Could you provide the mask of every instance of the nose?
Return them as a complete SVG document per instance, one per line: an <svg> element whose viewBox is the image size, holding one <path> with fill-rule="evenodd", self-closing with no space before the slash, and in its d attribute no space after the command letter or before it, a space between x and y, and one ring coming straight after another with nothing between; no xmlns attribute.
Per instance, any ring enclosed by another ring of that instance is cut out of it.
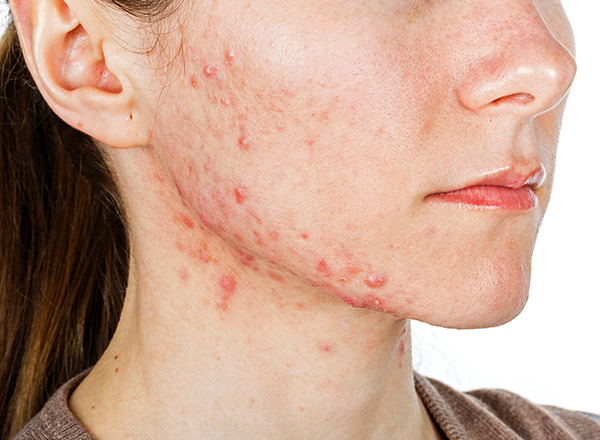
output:
<svg viewBox="0 0 600 440"><path fill-rule="evenodd" d="M458 89L458 98L461 104L469 110L487 116L508 115L520 118L525 117L533 117L553 108L565 97L575 76L576 64L573 55L554 37L536 8L529 2L525 2L530 4L513 9L497 28L487 29L481 43L482 53L469 65ZM568 27L566 16L562 25Z"/></svg>

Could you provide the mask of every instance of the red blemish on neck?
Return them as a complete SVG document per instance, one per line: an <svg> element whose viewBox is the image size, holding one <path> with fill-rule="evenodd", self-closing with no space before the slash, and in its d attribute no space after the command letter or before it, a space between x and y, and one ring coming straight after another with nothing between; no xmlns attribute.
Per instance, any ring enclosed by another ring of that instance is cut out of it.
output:
<svg viewBox="0 0 600 440"><path fill-rule="evenodd" d="M189 272L184 268L183 268L178 271L178 276L185 282L187 282L189 279Z"/></svg>
<svg viewBox="0 0 600 440"><path fill-rule="evenodd" d="M194 222L186 215L182 213L179 213L175 214L175 220L179 223L183 224L185 227L189 229L193 229L195 226Z"/></svg>
<svg viewBox="0 0 600 440"><path fill-rule="evenodd" d="M211 65L206 65L204 68L204 73L206 77L210 78L214 77L217 73L217 68Z"/></svg>
<svg viewBox="0 0 600 440"><path fill-rule="evenodd" d="M235 294L237 286L237 283L234 277L230 275L222 275L219 279L218 283L221 291L221 303L219 304L219 308L224 311L228 309L231 299Z"/></svg>
<svg viewBox="0 0 600 440"><path fill-rule="evenodd" d="M238 141L239 148L244 151L248 151L251 147L251 143L247 135L243 134L239 136Z"/></svg>
<svg viewBox="0 0 600 440"><path fill-rule="evenodd" d="M159 181L159 182L163 182L164 180L164 174L158 171L154 171L153 176L154 174L155 179Z"/></svg>
<svg viewBox="0 0 600 440"><path fill-rule="evenodd" d="M325 260L321 259L317 264L317 271L321 274L325 276L331 276L331 270L329 266Z"/></svg>
<svg viewBox="0 0 600 440"><path fill-rule="evenodd" d="M387 275L378 273L369 273L364 277L364 282L368 287L373 289L380 288L386 285L388 281Z"/></svg>
<svg viewBox="0 0 600 440"><path fill-rule="evenodd" d="M331 353L333 350L333 346L329 344L324 343L320 343L318 346L319 350L322 352L327 353Z"/></svg>
<svg viewBox="0 0 600 440"><path fill-rule="evenodd" d="M224 63L227 65L232 65L235 58L235 55L232 49L228 49L225 53L225 59Z"/></svg>
<svg viewBox="0 0 600 440"><path fill-rule="evenodd" d="M183 252L190 257L197 261L202 263L206 263L210 262L211 258L206 249L206 245L198 244L188 244L181 242L177 242L176 245L177 249Z"/></svg>
<svg viewBox="0 0 600 440"><path fill-rule="evenodd" d="M254 256L249 254L244 251L240 250L238 250L239 259L242 264L248 266L252 262L253 262L255 257Z"/></svg>
<svg viewBox="0 0 600 440"><path fill-rule="evenodd" d="M240 185L234 189L235 199L238 204L242 204L247 200L248 196L248 192L246 188L244 186Z"/></svg>
<svg viewBox="0 0 600 440"><path fill-rule="evenodd" d="M401 369L403 366L403 362L405 357L406 351L406 342L404 338L404 337L400 340L398 348L399 366Z"/></svg>
<svg viewBox="0 0 600 440"><path fill-rule="evenodd" d="M304 233L302 233L301 236L302 239L307 240L308 238L308 234Z"/></svg>
<svg viewBox="0 0 600 440"><path fill-rule="evenodd" d="M194 89L197 89L199 85L198 81L198 77L196 75L192 75L190 79L190 83L191 85Z"/></svg>

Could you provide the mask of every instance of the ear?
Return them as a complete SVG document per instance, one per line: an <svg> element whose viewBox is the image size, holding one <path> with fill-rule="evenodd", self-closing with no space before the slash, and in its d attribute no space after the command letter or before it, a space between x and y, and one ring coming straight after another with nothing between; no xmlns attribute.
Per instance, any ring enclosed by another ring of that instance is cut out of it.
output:
<svg viewBox="0 0 600 440"><path fill-rule="evenodd" d="M122 47L101 19L100 9L93 7L93 2L86 0L12 0L12 10L26 62L40 91L54 112L68 124L102 142L113 147L123 148L147 144L150 138L150 126L151 116L143 106L143 99L134 83L136 63L132 62L133 53Z"/></svg>

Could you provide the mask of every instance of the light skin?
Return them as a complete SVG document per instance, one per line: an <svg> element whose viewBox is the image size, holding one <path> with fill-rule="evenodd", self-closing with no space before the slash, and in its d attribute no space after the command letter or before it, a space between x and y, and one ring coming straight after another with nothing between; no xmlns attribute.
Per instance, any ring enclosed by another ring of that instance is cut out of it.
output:
<svg viewBox="0 0 600 440"><path fill-rule="evenodd" d="M506 0L399 1L325 0L188 2L152 31L124 14L84 0L14 1L12 6L29 67L44 97L63 120L96 138L108 156L125 203L132 250L130 279L121 321L109 349L68 401L74 413L96 438L269 439L433 439L442 437L415 392L410 354L409 318L454 328L489 327L507 322L519 313L526 301L532 248L550 194L558 132L566 95L575 72L573 36L558 1ZM440 201L431 195L466 187L486 177L502 174L528 177L543 168L547 177L534 191L539 203L527 210L490 209Z"/></svg>

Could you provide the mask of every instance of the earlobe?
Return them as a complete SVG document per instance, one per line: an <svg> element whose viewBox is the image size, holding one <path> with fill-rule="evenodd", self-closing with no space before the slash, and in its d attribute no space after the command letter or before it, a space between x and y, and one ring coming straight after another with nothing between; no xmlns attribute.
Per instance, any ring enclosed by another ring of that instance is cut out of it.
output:
<svg viewBox="0 0 600 440"><path fill-rule="evenodd" d="M130 70L120 68L128 63L126 50L119 46L110 52L110 58L106 57L106 47L112 40L113 36L100 20L96 9L91 9L88 0L14 0L12 7L24 55L38 88L54 112L68 124L113 147L123 148L147 144L150 132L136 87L130 81Z"/></svg>

